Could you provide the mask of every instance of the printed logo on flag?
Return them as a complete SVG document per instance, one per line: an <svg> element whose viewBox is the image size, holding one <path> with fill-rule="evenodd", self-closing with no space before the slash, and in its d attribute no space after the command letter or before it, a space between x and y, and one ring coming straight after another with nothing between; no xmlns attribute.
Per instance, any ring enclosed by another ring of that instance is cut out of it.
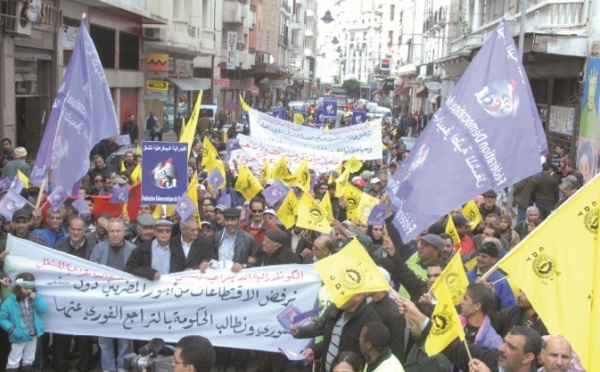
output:
<svg viewBox="0 0 600 372"><path fill-rule="evenodd" d="M453 272L449 272L446 277L446 283L451 292L452 293L453 293L460 290L460 286L461 282L457 274ZM463 293L459 293L460 296Z"/></svg>
<svg viewBox="0 0 600 372"><path fill-rule="evenodd" d="M161 162L157 164L151 172L151 174L154 185L162 189L169 189L177 187L177 177L178 173L177 170L172 163L172 158L168 158L165 162Z"/></svg>
<svg viewBox="0 0 600 372"><path fill-rule="evenodd" d="M483 89L475 94L478 103L488 114L496 118L507 118L515 115L518 107L519 97L515 94L516 84L517 84L515 80L498 79L483 87Z"/></svg>
<svg viewBox="0 0 600 372"><path fill-rule="evenodd" d="M313 223L317 224L321 222L325 217L319 208L313 207L315 208L311 208L310 211L311 220L309 220L309 223Z"/></svg>
<svg viewBox="0 0 600 372"><path fill-rule="evenodd" d="M187 191L187 152L188 144L175 142L144 142L142 145L142 155L144 160L142 164L142 195L141 199L142 203L154 204L158 203L167 204L176 204L180 196Z"/></svg>
<svg viewBox="0 0 600 372"><path fill-rule="evenodd" d="M551 256L549 254L543 253L543 247L539 247L540 253L535 252L531 255L535 257L533 260L533 269L535 274L541 279L546 280L550 279L551 280L561 275L557 268L557 263L555 259Z"/></svg>
<svg viewBox="0 0 600 372"><path fill-rule="evenodd" d="M352 211L358 208L359 202L359 201L355 195L350 195L352 196L348 196L346 201L347 203L347 210Z"/></svg>
<svg viewBox="0 0 600 372"><path fill-rule="evenodd" d="M366 283L367 275L367 270L360 267L360 262L355 263L357 264L350 267L346 266L346 265L338 270L339 284L337 286L342 286L349 290L353 290L357 289L361 287ZM335 274L331 274L331 280L334 281L338 280Z"/></svg>
<svg viewBox="0 0 600 372"><path fill-rule="evenodd" d="M584 224L585 226L591 233L596 234L598 230L599 211L597 207L594 207L590 208L589 206L584 209L587 210L587 211L584 217ZM596 205L595 201L593 204Z"/></svg>
<svg viewBox="0 0 600 372"><path fill-rule="evenodd" d="M431 319L432 323L431 334L438 336L443 335L449 332L453 327L454 323L453 314L447 309L449 305L445 305L442 311L433 314Z"/></svg>

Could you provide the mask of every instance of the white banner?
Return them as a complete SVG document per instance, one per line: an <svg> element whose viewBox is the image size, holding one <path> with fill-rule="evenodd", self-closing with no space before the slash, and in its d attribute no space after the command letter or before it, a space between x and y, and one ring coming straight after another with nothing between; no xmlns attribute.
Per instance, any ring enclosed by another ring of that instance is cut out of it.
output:
<svg viewBox="0 0 600 372"><path fill-rule="evenodd" d="M37 293L49 304L48 312L42 316L47 332L80 335L89 335L149 340L158 336L168 342L177 342L182 336L199 334L207 338L216 346L277 352L281 348L299 352L306 347L308 340L295 340L278 321L277 316L287 309L289 313L296 314L312 310L321 281L312 265L285 265L241 270L237 275L228 270L209 270L204 274L197 270L161 276L159 281L154 282L114 269L99 265L9 235L7 247L10 252L5 261L5 270L13 279L20 272L30 272L35 276Z"/></svg>
<svg viewBox="0 0 600 372"><path fill-rule="evenodd" d="M381 159L383 150L381 120L376 120L366 123L327 130L317 129L300 125L252 109L248 112L251 136L262 141L286 147L290 145L305 148L311 151L325 151L335 153L343 153L343 159L348 159L353 155L360 160L374 160Z"/></svg>
<svg viewBox="0 0 600 372"><path fill-rule="evenodd" d="M278 161L282 155L286 157L288 166L293 173L304 159L307 160L309 168L314 170L318 174L325 173L330 171L337 170L342 160L346 158L342 152L335 153L294 146L271 143L247 136L239 134L236 136L242 149L231 151L231 160L235 160L238 164L242 164L247 167L251 167L255 174L259 174L265 158L268 160L271 170Z"/></svg>

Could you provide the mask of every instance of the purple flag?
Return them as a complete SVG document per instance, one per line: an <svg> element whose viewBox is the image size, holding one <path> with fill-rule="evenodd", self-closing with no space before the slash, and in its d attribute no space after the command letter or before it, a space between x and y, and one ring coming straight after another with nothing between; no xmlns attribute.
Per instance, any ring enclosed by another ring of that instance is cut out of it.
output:
<svg viewBox="0 0 600 372"><path fill-rule="evenodd" d="M404 242L409 241L443 215L489 189L499 189L508 186L541 170L540 159L546 148L546 140L532 96L531 89L512 37L506 23L502 20L470 64L444 105L438 110L413 147L409 156L388 183L386 190L395 212L394 224L398 229Z"/></svg>
<svg viewBox="0 0 600 372"><path fill-rule="evenodd" d="M23 208L27 202L24 198L13 190L9 189L5 195L0 201L0 214L6 218L7 220L12 221L12 217L14 212L19 209Z"/></svg>
<svg viewBox="0 0 600 372"><path fill-rule="evenodd" d="M4 178L0 179L0 190L4 190L9 188L11 185L11 183L7 176Z"/></svg>
<svg viewBox="0 0 600 372"><path fill-rule="evenodd" d="M366 111L362 110L353 110L352 117L352 124L360 124L365 122L366 120Z"/></svg>
<svg viewBox="0 0 600 372"><path fill-rule="evenodd" d="M195 213L197 209L190 198L188 196L185 192L180 198L177 203L175 208L180 217L182 221L186 220L190 217Z"/></svg>
<svg viewBox="0 0 600 372"><path fill-rule="evenodd" d="M30 178L31 182L39 186L50 170L52 170L56 184L62 185L68 194L74 194L78 191L73 189L74 184L84 176L89 169L89 154L92 147L103 139L119 135L119 126L111 95L97 51L82 19L74 49L52 107L46 128Z"/></svg>
<svg viewBox="0 0 600 372"><path fill-rule="evenodd" d="M285 330L289 330L292 325L294 325L295 321L293 320L295 316L299 315L300 313L298 309L293 305L290 305L277 315L277 319L278 321L282 326Z"/></svg>
<svg viewBox="0 0 600 372"><path fill-rule="evenodd" d="M231 151L238 150L242 149L237 138L232 138L234 139L228 139L226 142L226 152L229 157L231 152Z"/></svg>
<svg viewBox="0 0 600 372"><path fill-rule="evenodd" d="M128 192L129 194L129 187L126 186L122 187L114 186L113 189L113 193L111 197L108 202L108 203L117 204L122 204L128 202L129 197Z"/></svg>
<svg viewBox="0 0 600 372"><path fill-rule="evenodd" d="M67 194L65 192L63 187L59 185L59 186L56 187L52 193L48 195L47 199L48 203L52 206L52 209L57 212L60 207L68 198Z"/></svg>
<svg viewBox="0 0 600 372"><path fill-rule="evenodd" d="M212 186L213 190L217 190L225 181L225 179L221 173L218 167L215 167L212 172L208 175L207 179L208 183Z"/></svg>
<svg viewBox="0 0 600 372"><path fill-rule="evenodd" d="M278 180L272 185L264 189L262 193L265 199L270 206L274 206L277 202L286 197L288 193L291 188L286 185L280 180Z"/></svg>
<svg viewBox="0 0 600 372"><path fill-rule="evenodd" d="M129 135L127 134L125 135L119 135L117 139L117 144L120 146L130 146L131 144L131 139Z"/></svg>
<svg viewBox="0 0 600 372"><path fill-rule="evenodd" d="M232 202L231 196L228 192L227 194L225 189L222 189L221 191L221 195L218 199L218 203L216 204L221 204L226 206L227 208L231 207L231 200Z"/></svg>
<svg viewBox="0 0 600 372"><path fill-rule="evenodd" d="M18 194L20 194L25 185L23 181L16 176L15 176L13 180L10 185L9 189L14 191Z"/></svg>
<svg viewBox="0 0 600 372"><path fill-rule="evenodd" d="M79 194L77 199L72 203L72 206L76 209L80 216L84 218L88 218L91 214L88 206L83 196L84 195Z"/></svg>
<svg viewBox="0 0 600 372"><path fill-rule="evenodd" d="M387 209L386 205L376 205L372 210L368 218L367 225L372 226L380 226L385 224L386 211Z"/></svg>
<svg viewBox="0 0 600 372"><path fill-rule="evenodd" d="M333 99L334 100L323 100L323 108L324 106L323 117L326 118L337 118L337 109L338 111L337 104L337 100Z"/></svg>

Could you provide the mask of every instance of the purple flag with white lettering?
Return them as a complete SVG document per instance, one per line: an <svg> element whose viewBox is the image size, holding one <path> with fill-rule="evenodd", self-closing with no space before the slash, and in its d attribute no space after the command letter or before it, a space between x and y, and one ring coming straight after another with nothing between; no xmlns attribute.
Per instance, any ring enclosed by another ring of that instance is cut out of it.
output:
<svg viewBox="0 0 600 372"><path fill-rule="evenodd" d="M190 198L188 196L185 192L180 198L176 205L175 209L179 215L182 221L185 221L195 213L197 209Z"/></svg>
<svg viewBox="0 0 600 372"><path fill-rule="evenodd" d="M0 214L6 218L7 220L12 221L12 217L14 212L19 209L23 208L27 202L23 197L14 191L15 190L10 189L0 201Z"/></svg>
<svg viewBox="0 0 600 372"><path fill-rule="evenodd" d="M386 212L387 208L386 205L377 205L372 209L367 221L367 225L372 226L380 226L385 224Z"/></svg>
<svg viewBox="0 0 600 372"><path fill-rule="evenodd" d="M119 135L117 138L117 144L120 146L130 146L131 144L131 139L129 135L127 134L125 135Z"/></svg>
<svg viewBox="0 0 600 372"><path fill-rule="evenodd" d="M278 180L272 185L264 189L262 193L269 206L274 206L277 202L286 197L288 193L291 188L287 186L280 180Z"/></svg>
<svg viewBox="0 0 600 372"><path fill-rule="evenodd" d="M73 189L74 184L83 177L89 169L89 154L92 147L103 139L119 135L119 126L112 99L101 62L93 42L82 19L74 50L55 98L45 131L30 178L31 182L39 186L50 170L53 171L55 183L63 186L67 194L74 194L78 191Z"/></svg>
<svg viewBox="0 0 600 372"><path fill-rule="evenodd" d="M546 140L532 96L530 85L506 22L502 20L473 60L445 103L436 113L413 147L408 157L389 182L386 189L392 203L391 207L395 213L394 223L406 243L445 214L487 190L507 187L541 170L540 156L547 151Z"/></svg>
<svg viewBox="0 0 600 372"><path fill-rule="evenodd" d="M108 201L108 203L117 204L122 204L127 202L129 198L129 187L126 186L124 187L113 186L113 193Z"/></svg>
<svg viewBox="0 0 600 372"><path fill-rule="evenodd" d="M225 179L221 173L218 167L215 167L212 172L208 175L207 179L208 183L212 186L213 190L217 190L225 181Z"/></svg>
<svg viewBox="0 0 600 372"><path fill-rule="evenodd" d="M77 198L72 204L72 205L77 211L80 216L84 218L88 218L91 214L88 206L84 198L80 193Z"/></svg>
<svg viewBox="0 0 600 372"><path fill-rule="evenodd" d="M59 185L55 188L53 192L48 195L47 199L48 203L52 206L52 209L57 212L60 207L68 198L67 194L65 192L63 187Z"/></svg>

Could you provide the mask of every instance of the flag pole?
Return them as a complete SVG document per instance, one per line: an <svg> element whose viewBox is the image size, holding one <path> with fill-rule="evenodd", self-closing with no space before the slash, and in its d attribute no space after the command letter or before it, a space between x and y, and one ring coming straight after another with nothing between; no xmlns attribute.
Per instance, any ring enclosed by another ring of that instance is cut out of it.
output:
<svg viewBox="0 0 600 372"><path fill-rule="evenodd" d="M472 357L467 343L466 339L464 339L463 342L467 352L469 358L469 362L473 361L472 360Z"/></svg>
<svg viewBox="0 0 600 372"><path fill-rule="evenodd" d="M41 183L40 188L40 189L35 207L35 209L39 209L43 195L46 182L46 178L44 178Z"/></svg>

